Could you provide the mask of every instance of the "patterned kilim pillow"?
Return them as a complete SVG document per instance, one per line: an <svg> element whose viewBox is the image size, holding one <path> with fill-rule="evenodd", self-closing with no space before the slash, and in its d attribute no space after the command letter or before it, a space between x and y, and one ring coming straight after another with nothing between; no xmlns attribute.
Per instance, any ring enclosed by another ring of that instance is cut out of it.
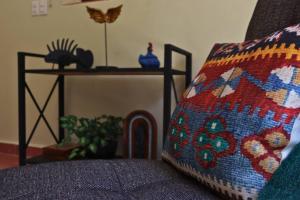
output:
<svg viewBox="0 0 300 200"><path fill-rule="evenodd" d="M285 157L299 140L300 130L300 120L298 116L300 112L300 49L300 24L274 33L262 39L236 44L219 44L215 45L202 69L196 77L190 87L186 92L183 99L176 108L173 114L166 143L163 152L163 158L179 169L191 175L212 188L232 198L257 199L257 193L261 190Z"/></svg>

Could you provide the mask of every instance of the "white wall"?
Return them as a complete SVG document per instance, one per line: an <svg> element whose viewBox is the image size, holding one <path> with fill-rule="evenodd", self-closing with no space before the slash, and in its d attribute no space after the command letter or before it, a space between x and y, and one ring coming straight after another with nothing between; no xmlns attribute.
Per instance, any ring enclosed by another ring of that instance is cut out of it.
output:
<svg viewBox="0 0 300 200"><path fill-rule="evenodd" d="M243 40L256 0L131 0L125 1L117 0L87 4L90 6L104 9L121 4L124 4L121 16L115 23L108 26L109 38L109 54L110 64L118 66L139 66L137 60L138 55L146 51L147 44L150 40L154 45L155 52L163 62L163 44L171 43L193 52L193 73L195 74L200 67L214 42L234 42ZM1 66L0 81L0 124L1 128L0 141L12 143L17 143L18 133L17 59L17 51L26 51L46 54L46 44L58 38L67 37L76 40L82 48L91 49L94 53L96 66L104 64L103 33L103 26L90 20L83 4L71 6L61 6L59 0L50 0L52 5L47 16L37 17L31 17L31 0L0 0L0 22L1 26L0 39L0 50ZM159 126L159 133L162 133L162 78L149 76L138 77L132 76L120 77L110 76L108 77L76 77L67 79L66 106L67 113L85 116L96 116L104 113L125 116L130 112L137 109L145 109L154 114ZM31 75L26 78L37 96L38 102L43 103L51 86L52 77L40 75ZM43 123L31 143L35 146L43 146L54 143ZM57 102L54 98L50 103L46 114L53 126L57 128ZM27 102L28 131L30 131L38 114L30 101ZM33 61L28 64L43 67L48 67L42 62ZM175 61L179 64L183 62L179 56ZM184 82L179 77L178 82Z"/></svg>

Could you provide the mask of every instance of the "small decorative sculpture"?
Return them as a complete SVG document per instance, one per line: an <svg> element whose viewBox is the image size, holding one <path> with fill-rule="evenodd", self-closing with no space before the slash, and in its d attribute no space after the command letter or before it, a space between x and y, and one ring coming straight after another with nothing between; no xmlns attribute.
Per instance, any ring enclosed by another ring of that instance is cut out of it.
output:
<svg viewBox="0 0 300 200"><path fill-rule="evenodd" d="M46 56L45 58L45 62L50 63L57 64L61 67L64 67L74 63L77 64L77 68L82 69L88 69L92 67L93 63L93 55L91 51L89 50L84 50L80 48L77 48L78 44L74 45L74 40L73 40L69 43L70 39L62 39L60 42L59 38L56 42L52 41L51 46L52 44L52 48L48 45L47 44L47 48L49 52ZM75 51L76 49L76 53L75 55Z"/></svg>
<svg viewBox="0 0 300 200"><path fill-rule="evenodd" d="M159 69L160 65L160 61L158 60L157 56L152 53L153 52L153 48L152 43L149 43L148 49L147 50L147 54L145 55L140 55L139 58L139 63L141 64L142 68L149 69Z"/></svg>
<svg viewBox="0 0 300 200"><path fill-rule="evenodd" d="M103 13L102 10L93 8L87 7L87 10L90 15L91 19L98 23L112 23L116 21L119 16L121 12L121 9L123 5L120 5L120 6L113 8L108 9L107 13Z"/></svg>
<svg viewBox="0 0 300 200"><path fill-rule="evenodd" d="M120 5L120 6L113 8L108 9L107 13L101 12L103 11L98 9L87 7L87 10L89 14L91 19L92 19L96 22L101 24L104 23L105 42L105 50L106 66L108 66L108 55L107 34L107 23L112 23L116 21L120 14L123 5Z"/></svg>

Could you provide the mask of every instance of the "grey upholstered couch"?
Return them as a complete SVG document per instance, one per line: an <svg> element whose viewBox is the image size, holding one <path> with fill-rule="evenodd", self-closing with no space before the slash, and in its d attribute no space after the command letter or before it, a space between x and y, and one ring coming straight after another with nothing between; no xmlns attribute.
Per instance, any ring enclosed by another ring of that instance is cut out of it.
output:
<svg viewBox="0 0 300 200"><path fill-rule="evenodd" d="M17 169L13 169L0 171L0 200L6 200L10 199L17 200L22 200L26 199L31 200L40 199L63 200L67 199L90 200L100 199L109 200L157 200L164 199L201 200L208 199L215 200L220 199L213 195L210 191L177 172L166 164L160 161L130 160L95 160L93 161L61 162L38 165L28 166Z"/></svg>
<svg viewBox="0 0 300 200"><path fill-rule="evenodd" d="M178 172L162 161L128 160L94 160L92 161L63 162L29 166L18 168L0 171L0 200L18 199L22 200L27 199L33 200L38 199L84 199L131 200L135 199L148 200L162 199L199 200L213 200L221 198L211 193L210 190L192 180ZM259 0L252 19L249 26L246 39L251 39L265 35L284 27L300 21L300 0Z"/></svg>

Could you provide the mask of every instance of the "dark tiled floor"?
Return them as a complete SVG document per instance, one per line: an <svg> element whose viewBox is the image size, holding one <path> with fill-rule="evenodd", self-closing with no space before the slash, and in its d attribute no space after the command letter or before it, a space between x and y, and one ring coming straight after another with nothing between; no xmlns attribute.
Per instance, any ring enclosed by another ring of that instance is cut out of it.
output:
<svg viewBox="0 0 300 200"><path fill-rule="evenodd" d="M18 165L18 155L11 154L1 153L0 151L0 170L3 169L15 167L19 166Z"/></svg>

